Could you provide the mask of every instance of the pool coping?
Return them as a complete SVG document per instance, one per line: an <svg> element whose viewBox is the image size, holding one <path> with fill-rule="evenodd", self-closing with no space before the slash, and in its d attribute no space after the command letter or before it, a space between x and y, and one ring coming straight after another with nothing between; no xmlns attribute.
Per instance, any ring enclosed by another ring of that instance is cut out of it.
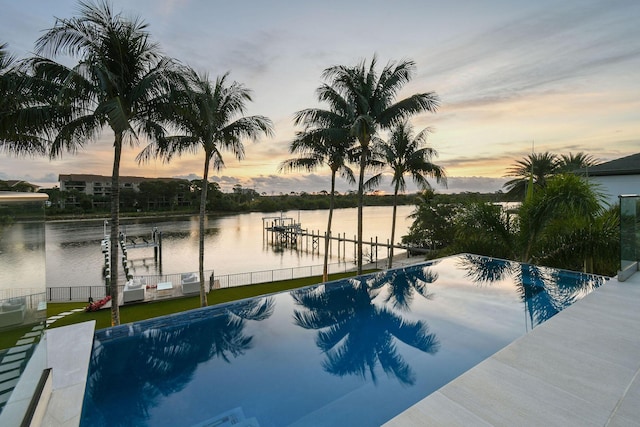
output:
<svg viewBox="0 0 640 427"><path fill-rule="evenodd" d="M633 425L640 417L640 345L640 272L624 282L611 280L462 375L384 424L385 427L406 427L434 425L524 426L545 425L615 426Z"/></svg>
<svg viewBox="0 0 640 427"><path fill-rule="evenodd" d="M46 334L48 367L52 368L52 392L43 418L42 425L51 426L77 427L80 423L85 390L91 353L94 339L95 321L89 321L57 328L49 329Z"/></svg>

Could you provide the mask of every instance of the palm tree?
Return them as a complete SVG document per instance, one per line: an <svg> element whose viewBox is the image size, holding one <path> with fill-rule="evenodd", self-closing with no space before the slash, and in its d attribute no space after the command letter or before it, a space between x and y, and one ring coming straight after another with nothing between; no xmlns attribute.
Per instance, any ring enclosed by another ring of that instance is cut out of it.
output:
<svg viewBox="0 0 640 427"><path fill-rule="evenodd" d="M341 116L330 111L318 110L303 110L295 114L295 125L304 124L306 130L297 133L296 137L289 147L290 153L297 153L299 157L284 160L279 167L280 171L303 170L312 171L323 165L327 165L331 172L331 183L330 200L327 228L327 235L325 241L323 271L323 282L328 281L328 261L335 196L335 186L336 174L338 173L350 183L354 183L355 179L352 171L347 164L349 153L353 140Z"/></svg>
<svg viewBox="0 0 640 427"><path fill-rule="evenodd" d="M46 155L46 138L42 138L43 124L37 119L43 114L50 114L54 109L50 106L53 92L47 82L42 81L27 73L24 64L17 62L14 56L9 53L7 44L0 44L0 149L16 155Z"/></svg>
<svg viewBox="0 0 640 427"><path fill-rule="evenodd" d="M570 153L567 155L563 154L559 156L557 166L559 172L572 173L581 169L585 169L594 166L598 164L598 161L588 154L582 152L578 152L577 154Z"/></svg>
<svg viewBox="0 0 640 427"><path fill-rule="evenodd" d="M556 155L548 152L540 153L534 153L530 154L522 160L518 160L508 171L506 176L515 178L505 183L503 186L510 194L524 197L526 190L528 184L533 183L534 187L544 187L548 178L558 172L558 159Z"/></svg>
<svg viewBox="0 0 640 427"><path fill-rule="evenodd" d="M428 128L421 131L414 138L412 127L409 123L405 122L397 125L392 131L389 141L382 144L381 148L385 161L393 171L392 182L394 189L392 227L388 263L388 268L392 267L396 223L397 203L398 192L406 190L405 174L410 174L414 182L423 189L430 189L431 187L425 176L429 176L435 178L437 182L446 184L445 169L432 163L432 158L437 155L436 150L430 147L426 147L426 139L429 132Z"/></svg>
<svg viewBox="0 0 640 427"><path fill-rule="evenodd" d="M397 94L411 78L415 69L415 63L411 61L389 62L378 75L376 68L377 62L375 56L367 68L365 60L353 67L341 66L333 66L324 70L322 77L330 82L318 88L319 100L329 103L331 110L339 114L346 120L351 135L356 138L359 146L359 161L360 165L358 182L357 269L358 274L362 274L362 249L363 215L365 180L365 170L369 163L370 143L380 129L388 129L411 116L424 111L435 112L439 103L437 95L433 92L415 94L396 102Z"/></svg>
<svg viewBox="0 0 640 427"><path fill-rule="evenodd" d="M170 86L181 79L173 61L161 55L157 44L150 41L147 25L138 18L127 19L120 13L114 13L109 3L105 1L95 4L81 2L79 16L68 19L57 19L55 24L36 41L38 55L48 54L52 55L65 54L80 59L76 66L69 68L43 56L34 57L31 62L37 77L61 85L61 90L57 95L60 105L70 107L70 120L55 121L50 125L57 130L50 148L50 156L59 156L64 149L73 152L82 147L89 140L95 140L107 125L114 133L114 153L111 188L110 255L112 260L116 260L118 255L119 213L119 177L123 143L135 144L141 135L156 141L164 135L164 129L157 119ZM118 293L118 263L114 261L111 265L110 291L112 299L111 318L114 325L119 324Z"/></svg>
<svg viewBox="0 0 640 427"><path fill-rule="evenodd" d="M137 157L137 161L145 161L153 157L160 157L169 162L174 155L195 152L202 148L204 155L203 182L207 184L211 166L218 170L224 166L221 150L230 150L240 161L244 156L244 147L241 140L245 138L256 140L261 133L269 135L273 133L271 120L262 116L244 116L246 102L251 101L250 91L238 82L227 83L228 74L218 77L213 84L207 75L199 75L192 70L186 71L185 85L181 89L175 88L170 97L171 108L164 112L168 119L183 135L171 136L148 145ZM199 221L199 256L200 300L203 307L207 305L204 275L204 242L207 194L208 185L202 185Z"/></svg>

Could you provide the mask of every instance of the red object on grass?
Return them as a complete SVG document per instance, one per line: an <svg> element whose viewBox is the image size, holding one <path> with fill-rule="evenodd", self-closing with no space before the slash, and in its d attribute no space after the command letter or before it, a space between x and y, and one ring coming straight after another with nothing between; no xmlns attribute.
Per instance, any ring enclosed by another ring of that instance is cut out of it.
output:
<svg viewBox="0 0 640 427"><path fill-rule="evenodd" d="M85 308L85 312L90 312L97 311L109 301L111 300L111 296L107 296L102 299L96 302L91 303Z"/></svg>

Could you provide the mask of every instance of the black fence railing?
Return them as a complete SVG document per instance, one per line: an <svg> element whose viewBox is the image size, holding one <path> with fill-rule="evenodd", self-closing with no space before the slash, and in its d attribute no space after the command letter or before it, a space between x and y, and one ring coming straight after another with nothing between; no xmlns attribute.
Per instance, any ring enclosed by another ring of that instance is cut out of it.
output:
<svg viewBox="0 0 640 427"><path fill-rule="evenodd" d="M323 266L321 265L288 268L219 275L215 275L213 270L205 270L206 287L208 282L208 290L248 285L322 275ZM100 300L110 293L106 285L97 286L80 286L48 287L46 293L47 301L58 302ZM148 290L154 293L159 283L170 282L176 286L180 285L184 272L175 274L140 276L134 276L134 280L139 279ZM347 272L355 267L350 263L344 262L340 263L329 264L328 269L329 273ZM119 294L122 295L124 288L124 284L119 286ZM154 295L144 299L156 299Z"/></svg>

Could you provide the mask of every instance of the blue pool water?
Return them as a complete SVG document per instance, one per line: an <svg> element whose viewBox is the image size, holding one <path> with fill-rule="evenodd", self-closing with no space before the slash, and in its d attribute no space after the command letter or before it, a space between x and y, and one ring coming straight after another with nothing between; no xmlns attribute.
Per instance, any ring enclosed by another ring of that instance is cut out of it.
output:
<svg viewBox="0 0 640 427"><path fill-rule="evenodd" d="M82 426L319 426L378 426L455 378L605 282L606 278L470 255L460 255L412 266L277 294L96 331L81 422Z"/></svg>

